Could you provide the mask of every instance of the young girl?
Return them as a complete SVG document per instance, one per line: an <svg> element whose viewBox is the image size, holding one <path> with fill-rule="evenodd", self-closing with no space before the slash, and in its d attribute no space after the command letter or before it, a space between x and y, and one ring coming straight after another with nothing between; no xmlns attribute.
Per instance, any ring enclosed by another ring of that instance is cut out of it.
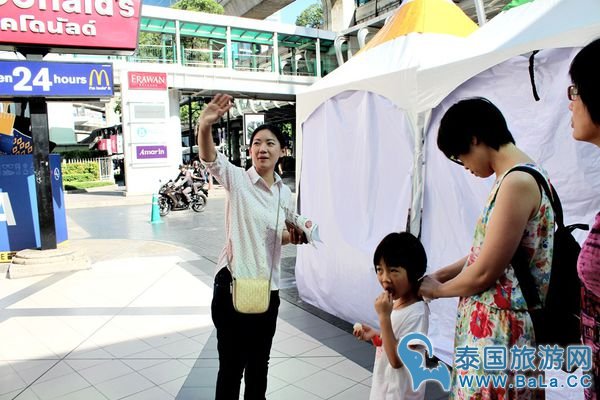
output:
<svg viewBox="0 0 600 400"><path fill-rule="evenodd" d="M384 290L375 301L375 310L378 314L381 333L365 324L355 326L354 335L362 340L371 340L377 347L370 396L370 400L386 399L409 400L424 400L425 386L421 386L416 392L412 390L410 374L399 358L397 348L399 340L408 333L415 332L427 334L429 311L428 307L417 295L420 279L426 271L427 260L425 251L420 241L408 232L389 233L380 243L375 250L373 261L378 280Z"/></svg>

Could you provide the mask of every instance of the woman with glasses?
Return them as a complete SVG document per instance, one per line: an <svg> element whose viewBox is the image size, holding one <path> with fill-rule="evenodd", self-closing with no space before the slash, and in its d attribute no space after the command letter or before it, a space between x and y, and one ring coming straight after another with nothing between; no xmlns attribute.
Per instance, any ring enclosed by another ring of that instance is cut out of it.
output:
<svg viewBox="0 0 600 400"><path fill-rule="evenodd" d="M471 249L467 256L425 278L419 293L427 298L460 297L455 334L455 349L476 348L482 357L487 346L501 346L509 349L514 346L534 346L534 331L523 294L520 289L510 260L520 245L530 255L529 264L540 299L544 299L549 284L554 226L554 215L548 198L540 189L534 177L526 172L516 171L507 174L514 166L525 166L537 170L547 179L547 174L526 154L517 147L500 110L485 98L474 98L461 101L449 108L441 121L437 139L438 147L447 157L478 177L485 178L495 174L496 180L476 226ZM453 369L450 399L528 399L543 398L543 393L526 388L515 389L508 385L496 387L492 384L483 388L461 383L463 377L500 375L506 371L484 370L483 362ZM509 383L515 373L509 364Z"/></svg>
<svg viewBox="0 0 600 400"><path fill-rule="evenodd" d="M585 47L575 56L570 68L570 74L573 85L568 87L569 108L572 113L572 120L573 136L576 140L588 142L600 147L600 76L598 67L600 63L600 38ZM593 357L593 381L591 386L585 389L585 400L597 399L600 388L600 244L600 213L598 213L591 231L582 248L578 263L578 271L582 284L581 320L583 340L584 344L592 347Z"/></svg>

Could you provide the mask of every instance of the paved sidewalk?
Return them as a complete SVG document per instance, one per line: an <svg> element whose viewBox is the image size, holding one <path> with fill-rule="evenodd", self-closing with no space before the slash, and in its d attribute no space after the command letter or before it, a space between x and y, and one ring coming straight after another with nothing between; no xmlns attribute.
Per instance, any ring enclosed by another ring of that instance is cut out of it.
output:
<svg viewBox="0 0 600 400"><path fill-rule="evenodd" d="M201 265L212 269L215 265L182 248L158 242L145 241L88 239L70 241L67 245L87 252L94 262L92 270L4 281L0 287L0 344L0 399L212 399L218 363L210 311L212 277L201 270ZM324 344L323 340L339 337L345 338L351 348L363 345L345 333L283 300L273 349L269 381L269 399L367 399L371 373ZM300 330L295 325L318 333L319 340Z"/></svg>
<svg viewBox="0 0 600 400"><path fill-rule="evenodd" d="M64 245L82 250L92 259L93 265L90 270L11 280L0 280L0 399L103 399L213 399L218 365L215 334L210 315L213 269L223 241L223 190L210 191L208 208L204 213L176 212L163 219L163 224L150 225L150 199L105 192L66 195L70 240ZM276 334L271 356L267 400L368 399L374 353L372 346L356 340L349 332L349 325L303 303L296 295L293 274L295 247L287 245L283 253L284 287ZM446 395L429 386L427 399L445 399Z"/></svg>

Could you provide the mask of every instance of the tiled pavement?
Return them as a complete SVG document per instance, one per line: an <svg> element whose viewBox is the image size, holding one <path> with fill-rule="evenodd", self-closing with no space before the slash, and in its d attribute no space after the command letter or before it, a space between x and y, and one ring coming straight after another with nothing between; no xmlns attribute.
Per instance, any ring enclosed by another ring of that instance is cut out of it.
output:
<svg viewBox="0 0 600 400"><path fill-rule="evenodd" d="M148 224L150 199L120 198L111 193L91 195L67 195L70 240L66 245L82 249L94 262L91 270L20 279L0 281L0 399L212 399L218 364L215 335L210 316L210 301L212 293L212 272L223 241L223 197L215 190L204 213L178 212L163 219L164 224ZM288 246L284 252L283 290L278 324L271 357L267 399L334 399L368 399L374 352L370 345L357 341L350 333L351 325L303 303L296 294L293 273L296 248ZM434 384L428 388L428 399L446 399Z"/></svg>

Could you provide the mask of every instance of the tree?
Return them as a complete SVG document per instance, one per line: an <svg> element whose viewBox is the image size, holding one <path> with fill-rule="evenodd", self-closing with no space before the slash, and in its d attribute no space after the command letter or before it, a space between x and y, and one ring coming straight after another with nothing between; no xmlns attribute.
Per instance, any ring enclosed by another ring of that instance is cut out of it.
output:
<svg viewBox="0 0 600 400"><path fill-rule="evenodd" d="M296 25L306 27L319 28L323 27L324 23L323 9L321 3L315 3L304 10L300 13L296 20Z"/></svg>
<svg viewBox="0 0 600 400"><path fill-rule="evenodd" d="M192 104L192 125L195 126L198 119L206 104L195 101ZM180 119L182 123L187 123L189 120L189 104L185 104L180 107Z"/></svg>
<svg viewBox="0 0 600 400"><path fill-rule="evenodd" d="M190 11L196 11L214 14L224 14L224 10L223 6L219 4L214 0L179 0L170 7L172 8Z"/></svg>

